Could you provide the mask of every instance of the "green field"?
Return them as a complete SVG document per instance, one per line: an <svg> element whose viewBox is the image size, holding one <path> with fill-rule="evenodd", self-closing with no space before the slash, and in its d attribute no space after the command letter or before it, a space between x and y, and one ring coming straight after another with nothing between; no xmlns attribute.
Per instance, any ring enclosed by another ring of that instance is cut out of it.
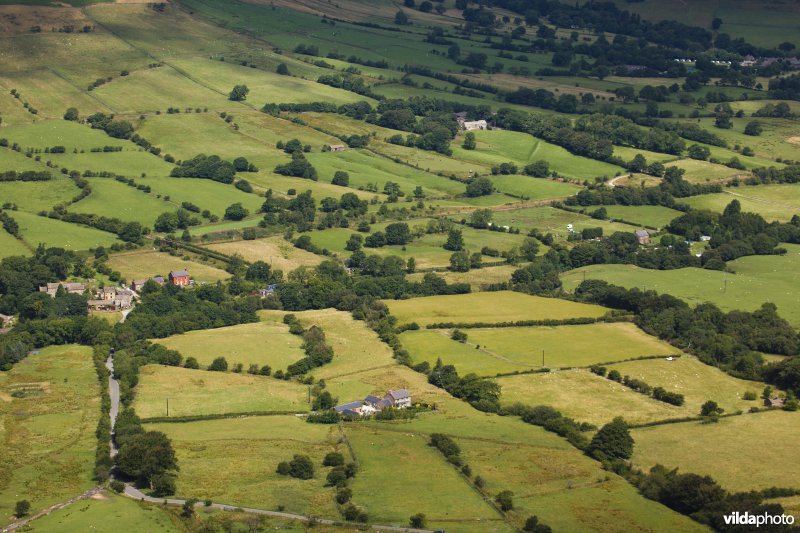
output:
<svg viewBox="0 0 800 533"><path fill-rule="evenodd" d="M636 429L631 432L636 443L632 463L641 468L648 468L654 464L659 463L669 468L679 467L682 471L711 476L725 488L732 491L758 490L776 486L781 487L797 488L800 477L800 464L787 458L792 457L794 445L800 433L797 413L778 411L722 418L717 424L705 424L698 422L691 422ZM687 442L702 442L703 446L685 446ZM764 437L768 437L769 446L764 446Z"/></svg>
<svg viewBox="0 0 800 533"><path fill-rule="evenodd" d="M70 179L62 178L57 178L49 181L37 182L6 182L0 183L0 197L4 202L10 202L17 205L18 209L34 213L44 210L50 211L55 205L67 202L79 194L79 190Z"/></svg>
<svg viewBox="0 0 800 533"><path fill-rule="evenodd" d="M796 327L800 324L800 308L794 290L800 280L798 272L800 265L800 245L781 244L789 251L786 256L755 256L743 257L728 264L735 274L692 268L662 271L643 269L629 265L597 265L574 270L561 275L566 289L574 289L585 279L602 279L621 286L632 287L672 294L694 305L709 301L726 310L738 309L754 310L766 302L774 303L778 308L778 313Z"/></svg>
<svg viewBox="0 0 800 533"><path fill-rule="evenodd" d="M90 178L89 181L92 192L88 197L70 206L70 212L94 214L112 218L116 217L126 221L136 221L147 227L151 227L160 213L176 211L179 206L158 198L153 194L149 194L110 178Z"/></svg>
<svg viewBox="0 0 800 533"><path fill-rule="evenodd" d="M533 200L543 200L563 198L576 194L579 190L577 186L567 183L523 176L498 175L490 177L492 182L497 190L504 193Z"/></svg>
<svg viewBox="0 0 800 533"><path fill-rule="evenodd" d="M575 231L581 231L582 229L602 227L605 235L609 235L617 231L630 232L637 229L629 225L594 219L585 215L551 207L529 207L496 212L493 218L494 223L501 225L507 225L528 231L534 228L546 233L552 233L557 237L565 240L568 234L567 225L572 224Z"/></svg>
<svg viewBox="0 0 800 533"><path fill-rule="evenodd" d="M257 323L188 332L184 334L157 340L159 344L178 351L185 357L195 357L202 367L208 365L217 357L224 356L230 365L241 363L247 368L252 364L256 364L260 367L268 364L275 370L285 370L288 365L306 356L301 348L302 338L289 333L288 326L281 323L267 323Z"/></svg>
<svg viewBox="0 0 800 533"><path fill-rule="evenodd" d="M27 245L22 241L9 234L4 230L0 232L0 258L22 255L30 255L31 251Z"/></svg>
<svg viewBox="0 0 800 533"><path fill-rule="evenodd" d="M471 285L472 291L476 291L481 290L482 285L506 282L511 278L511 275L520 267L512 265L501 265L477 269L473 269L465 273L460 272L444 271L437 272L437 275L443 278L449 283L467 283ZM420 281L424 278L424 273L416 273L408 276L408 279L415 281Z"/></svg>
<svg viewBox="0 0 800 533"><path fill-rule="evenodd" d="M148 424L146 429L165 432L174 443L180 467L177 483L177 494L241 506L272 510L282 505L286 512L317 516L337 516L333 489L324 487L327 468L320 466L324 455L334 450L339 436L337 429L329 425L309 424L302 419L292 416L264 416L174 424ZM294 454L307 454L315 461L316 473L314 480L300 480L277 474L275 470L279 462L291 460ZM339 450L346 454L346 448Z"/></svg>
<svg viewBox="0 0 800 533"><path fill-rule="evenodd" d="M160 275L166 277L170 271L187 270L192 278L200 282L213 282L229 278L230 274L215 267L174 256L162 252L152 251L137 251L127 253L115 254L107 261L110 267L120 272L129 282L138 279L145 279Z"/></svg>
<svg viewBox="0 0 800 533"><path fill-rule="evenodd" d="M301 266L314 266L322 262L323 258L319 256L297 248L280 237L270 237L262 239L237 241L211 244L205 247L228 255L239 254L247 261L253 262L258 261L263 261L271 265L273 269L279 269L285 272L289 272Z"/></svg>
<svg viewBox="0 0 800 533"><path fill-rule="evenodd" d="M307 387L294 382L288 382L269 377L253 376L246 373L216 372L150 365L141 369L141 377L134 406L138 415L144 418L167 416L167 399L169 403L169 416L189 416L215 414L280 411L300 412L309 410ZM229 370L233 364L229 360Z"/></svg>
<svg viewBox="0 0 800 533"><path fill-rule="evenodd" d="M101 533L116 533L122 528L128 530L145 530L151 532L177 532L181 531L164 511L153 505L147 506L136 501L107 491L103 491L91 499L81 501L34 521L29 525L30 531L93 531Z"/></svg>
<svg viewBox="0 0 800 533"><path fill-rule="evenodd" d="M616 369L623 375L629 375L633 378L640 379L654 387L660 386L670 391L684 395L687 409L694 414L699 414L701 405L708 400L716 401L727 412L741 410L745 411L751 407L758 406L760 402L742 400L744 392L760 393L760 384L735 378L717 368L707 365L688 355L669 361L665 359L626 362L609 366L609 369Z"/></svg>
<svg viewBox="0 0 800 533"><path fill-rule="evenodd" d="M685 199L686 203L697 209L706 209L722 213L728 204L734 200L739 200L743 212L751 212L758 213L769 222L774 221L788 222L794 215L800 215L800 186L793 184L782 184L780 185L767 185L751 187L746 186L726 188L725 192L692 197Z"/></svg>
<svg viewBox="0 0 800 533"><path fill-rule="evenodd" d="M47 247L60 247L71 250L85 250L102 246L108 247L119 241L114 234L87 227L39 216L28 212L18 211L13 214L13 218L17 221L23 240L34 248L40 243L44 243Z"/></svg>
<svg viewBox="0 0 800 533"><path fill-rule="evenodd" d="M623 524L626 531L655 531L667 529L673 531L706 531L700 525L638 494L635 488L616 476L603 476L589 459L554 449L543 448L527 444L487 442L481 439L462 438L456 440L467 463L486 481L485 492L492 495L506 489L514 492L514 517L520 526L529 515L536 515L556 531L595 531L602 532L619 531L618 527Z"/></svg>
<svg viewBox="0 0 800 533"><path fill-rule="evenodd" d="M671 220L683 214L679 211L661 206L631 206L610 205L603 206L606 210L611 221L616 220L622 220L633 223L637 223L643 226L662 228L668 225ZM586 210L591 214L600 207L591 207Z"/></svg>
<svg viewBox="0 0 800 533"><path fill-rule="evenodd" d="M406 260L413 256L418 268L448 268L452 252L442 248L447 240L447 233L426 234L414 239L406 245L389 245L379 248L364 248L366 253L383 256L392 255L398 256ZM524 236L515 234L476 229L466 226L458 227L462 233L465 249L471 252L479 252L485 245L500 251L505 251L523 244ZM349 237L357 232L351 229L333 228L309 233L312 242L321 248L343 255L351 254L345 248ZM423 220L408 224L412 230L417 226L425 227L427 221ZM385 228L386 224L372 225L371 232L381 231ZM496 257L484 256L483 261L497 261Z"/></svg>
<svg viewBox="0 0 800 533"><path fill-rule="evenodd" d="M485 531L509 531L499 514L483 501L481 497L437 451L429 446L427 439L423 436L363 429L353 426L346 429L347 437L359 462L360 469L352 485L354 503L365 509L372 519L379 523L405 524L411 515L422 511L432 524L466 521L481 520ZM380 492L396 495L390 498L374 498ZM456 523L448 527L457 527Z"/></svg>
<svg viewBox="0 0 800 533"><path fill-rule="evenodd" d="M581 317L599 317L604 315L607 310L599 306L577 303L563 300L533 296L509 291L486 293L475 293L463 295L423 297L406 300L393 300L385 302L389 307L392 314L398 318L398 324L415 322L422 326L433 323L446 322L485 322L492 323L525 320L560 320Z"/></svg>
<svg viewBox="0 0 800 533"><path fill-rule="evenodd" d="M563 148L538 139L528 134L510 131L494 130L490 131L475 131L477 146L475 150L464 150L460 145L462 141L459 137L454 144L454 158L491 165L512 161L521 167L538 160L547 160L551 170L557 171L560 175L578 179L590 179L603 175L611 177L623 170L619 167L595 160L573 155Z"/></svg>
<svg viewBox="0 0 800 533"><path fill-rule="evenodd" d="M4 444L0 460L0 508L3 524L11 523L15 502L22 499L30 500L33 512L77 495L94 486L93 476L96 441L95 432L100 411L99 390L90 348L70 345L43 349L38 355L32 355L16 365L11 371L0 374L0 438ZM13 396L22 393L22 397Z"/></svg>
<svg viewBox="0 0 800 533"><path fill-rule="evenodd" d="M63 167L73 170L77 170L82 173L87 170L94 172L108 172L138 179L143 175L168 175L173 166L160 158L142 150L134 149L128 149L127 143L122 144L126 150L118 152L94 152L55 154L43 155L43 159L48 159L59 168ZM107 141L109 146L120 146L120 142L109 137Z"/></svg>
<svg viewBox="0 0 800 533"><path fill-rule="evenodd" d="M588 422L599 426L608 422L618 416L622 416L630 423L645 423L694 415L685 408L673 406L653 399L633 391L621 384L593 374L588 370L566 370L548 373L504 377L494 379L501 387L501 400L503 404L521 403L532 406L539 405L549 405L581 422Z"/></svg>
<svg viewBox="0 0 800 533"><path fill-rule="evenodd" d="M425 330L404 332L400 338L415 362L427 361L433 365L440 358L444 364L454 364L461 374L474 373L484 376L543 368L583 367L596 364L647 356L676 354L677 350L653 337L647 335L630 323L597 324L574 326L468 329L468 341L464 344L449 339L450 330ZM565 338L571 339L570 343L564 343Z"/></svg>

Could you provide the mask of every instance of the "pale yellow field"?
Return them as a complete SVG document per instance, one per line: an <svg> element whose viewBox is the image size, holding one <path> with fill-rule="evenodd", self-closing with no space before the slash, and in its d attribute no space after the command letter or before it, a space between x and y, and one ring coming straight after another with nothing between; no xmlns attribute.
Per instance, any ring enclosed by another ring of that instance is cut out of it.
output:
<svg viewBox="0 0 800 533"><path fill-rule="evenodd" d="M108 264L112 269L120 272L129 282L135 279L144 279L160 275L166 277L170 271L186 269L195 281L213 282L229 278L230 274L220 269L199 263L185 260L165 253L154 251L142 251L129 253L115 254L109 259Z"/></svg>
<svg viewBox="0 0 800 533"><path fill-rule="evenodd" d="M263 261L271 265L273 269L277 269L287 272L291 271L301 266L314 266L322 262L322 257L295 247L281 237L276 236L267 238L247 241L248 240L211 244L205 247L228 255L239 254L248 262Z"/></svg>

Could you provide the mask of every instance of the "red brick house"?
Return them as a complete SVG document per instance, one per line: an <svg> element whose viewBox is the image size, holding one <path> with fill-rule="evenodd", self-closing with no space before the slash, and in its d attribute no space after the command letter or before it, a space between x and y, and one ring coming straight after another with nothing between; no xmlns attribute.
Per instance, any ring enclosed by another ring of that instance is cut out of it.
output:
<svg viewBox="0 0 800 533"><path fill-rule="evenodd" d="M190 277L187 270L180 270L179 271L169 272L169 280L173 285L180 286L190 286Z"/></svg>

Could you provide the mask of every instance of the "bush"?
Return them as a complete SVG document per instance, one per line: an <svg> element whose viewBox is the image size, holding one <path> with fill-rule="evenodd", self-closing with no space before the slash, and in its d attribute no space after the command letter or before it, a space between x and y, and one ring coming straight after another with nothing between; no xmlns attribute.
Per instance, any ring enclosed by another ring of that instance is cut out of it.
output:
<svg viewBox="0 0 800 533"><path fill-rule="evenodd" d="M16 501L15 508L15 517L20 518L26 516L29 514L31 506L30 502L27 500Z"/></svg>
<svg viewBox="0 0 800 533"><path fill-rule="evenodd" d="M497 494L495 500L503 511L508 511L512 510L514 506L513 501L513 492L505 490Z"/></svg>
<svg viewBox="0 0 800 533"><path fill-rule="evenodd" d="M214 359L207 369L210 371L219 371L223 372L228 370L228 366L227 360L223 357L219 357Z"/></svg>
<svg viewBox="0 0 800 533"><path fill-rule="evenodd" d="M155 497L162 497L175 494L176 486L174 476L166 473L152 477L152 484L153 490L152 495Z"/></svg>
<svg viewBox="0 0 800 533"><path fill-rule="evenodd" d="M423 513L419 513L410 517L409 524L411 528L424 529L426 525L426 517Z"/></svg>
<svg viewBox="0 0 800 533"><path fill-rule="evenodd" d="M323 466L340 466L344 465L344 458L342 454L337 452L331 452L326 455L323 461Z"/></svg>
<svg viewBox="0 0 800 533"><path fill-rule="evenodd" d="M113 491L117 493L121 493L123 492L125 487L124 483L118 480L114 480L110 482L110 487Z"/></svg>

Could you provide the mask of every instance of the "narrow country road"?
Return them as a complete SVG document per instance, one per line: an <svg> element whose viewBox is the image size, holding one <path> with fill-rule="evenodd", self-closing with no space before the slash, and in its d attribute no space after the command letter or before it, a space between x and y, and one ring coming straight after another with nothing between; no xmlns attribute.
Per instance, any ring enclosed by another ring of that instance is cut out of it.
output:
<svg viewBox="0 0 800 533"><path fill-rule="evenodd" d="M119 412L119 383L114 377L114 369L113 352L110 352L105 365L109 371L109 392L111 403L110 411L112 440L111 445L111 456L114 457L118 452L113 439L115 423ZM244 508L233 505L213 503L210 508L225 511L241 510L248 513L304 521L315 521L320 524L333 525L337 523L335 520L317 518L281 512L250 508ZM133 499L152 503L183 506L186 500L180 499L169 499L149 497L131 485L126 483L123 494ZM403 527L379 525L371 525L372 529L386 531L416 533L431 533L430 530L407 528ZM197 502L196 507L205 507L204 503Z"/></svg>
<svg viewBox="0 0 800 533"><path fill-rule="evenodd" d="M114 439L114 431L116 419L119 412L120 390L118 381L114 377L114 369L113 352L108 355L106 363L106 367L109 371L109 383L110 409L111 431L110 454L112 458L116 456L118 452Z"/></svg>

